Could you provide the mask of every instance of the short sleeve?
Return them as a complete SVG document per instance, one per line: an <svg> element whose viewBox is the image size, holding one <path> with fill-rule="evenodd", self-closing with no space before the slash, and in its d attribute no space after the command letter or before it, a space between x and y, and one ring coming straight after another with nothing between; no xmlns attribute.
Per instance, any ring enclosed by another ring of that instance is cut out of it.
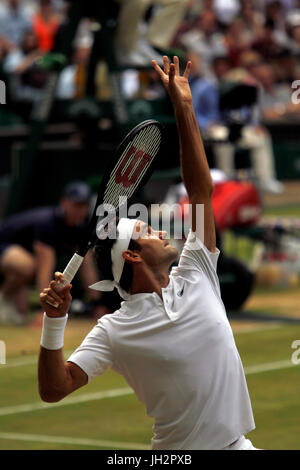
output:
<svg viewBox="0 0 300 470"><path fill-rule="evenodd" d="M190 231L179 260L178 266L172 269L171 274L177 276L181 275L186 276L187 271L197 271L204 275L209 281L219 298L221 296L219 279L217 273L217 263L220 252L218 249L215 253L210 252L197 236L194 232Z"/></svg>
<svg viewBox="0 0 300 470"><path fill-rule="evenodd" d="M179 264L178 267L185 267L190 268L199 269L203 270L203 268L216 271L218 259L220 252L217 248L215 253L210 252L200 239L196 235L194 232L190 231L186 242L179 260Z"/></svg>
<svg viewBox="0 0 300 470"><path fill-rule="evenodd" d="M97 324L90 332L83 341L81 345L71 354L67 361L72 362L79 366L88 376L89 381L96 377L101 375L111 366L113 361L111 347L107 331L104 325L100 318Z"/></svg>

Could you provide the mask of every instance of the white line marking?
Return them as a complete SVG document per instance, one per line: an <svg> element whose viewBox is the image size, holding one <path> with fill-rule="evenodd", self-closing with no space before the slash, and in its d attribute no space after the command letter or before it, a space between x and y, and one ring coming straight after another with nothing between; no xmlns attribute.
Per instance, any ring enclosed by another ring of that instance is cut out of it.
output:
<svg viewBox="0 0 300 470"><path fill-rule="evenodd" d="M121 449L144 450L149 450L150 447L139 443L111 441L88 439L74 438L70 437L56 436L29 434L13 433L9 432L7 433L0 433L0 439L16 440L25 441L50 443L61 444L65 444L83 446L99 447L104 448L115 449L119 448Z"/></svg>
<svg viewBox="0 0 300 470"><path fill-rule="evenodd" d="M41 401L39 402L20 405L10 407L6 407L0 408L0 416L4 416L26 412L30 412L32 411L59 407L81 403L95 400L99 400L107 398L122 396L133 394L133 390L128 387L122 387L124 388L115 389L99 392L84 394L78 396L72 397L68 397L59 402L55 403L46 403Z"/></svg>
<svg viewBox="0 0 300 470"><path fill-rule="evenodd" d="M3 366L5 367L0 367L0 371L2 370L6 370L7 368L23 366L32 365L37 364L38 359L38 355L32 355L28 356L16 358L11 359L7 358L7 363ZM66 360L74 351L75 350L67 350L63 352L66 357Z"/></svg>
<svg viewBox="0 0 300 470"><path fill-rule="evenodd" d="M256 374L257 373L266 372L274 370L278 370L283 369L295 367L295 363L294 365L291 360L285 360L283 361L279 361L271 363L260 364L246 367L244 369L246 375Z"/></svg>

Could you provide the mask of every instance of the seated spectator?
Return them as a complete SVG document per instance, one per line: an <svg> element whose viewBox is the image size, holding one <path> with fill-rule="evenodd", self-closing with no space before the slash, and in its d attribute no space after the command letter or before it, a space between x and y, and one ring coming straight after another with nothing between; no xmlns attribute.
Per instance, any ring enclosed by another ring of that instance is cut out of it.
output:
<svg viewBox="0 0 300 470"><path fill-rule="evenodd" d="M249 49L251 40L251 36L248 32L246 26L244 22L241 18L236 18L228 25L225 36L224 40L227 52L233 66L235 67L239 65L239 61L241 54Z"/></svg>
<svg viewBox="0 0 300 470"><path fill-rule="evenodd" d="M267 63L262 63L251 68L251 72L256 79L261 85L261 91L259 104L263 118L271 121L286 119L292 119L296 118L299 119L300 115L300 105L294 104L291 99L292 97L293 89L291 89L291 84L285 83L276 83L276 77L273 68Z"/></svg>
<svg viewBox="0 0 300 470"><path fill-rule="evenodd" d="M218 20L220 23L227 24L231 23L233 20L238 14L240 10L240 4L239 0L215 0L214 2L214 6Z"/></svg>
<svg viewBox="0 0 300 470"><path fill-rule="evenodd" d="M16 45L20 45L25 32L31 28L31 20L32 10L23 6L20 0L6 0L4 7L0 11L0 30L1 34L7 37L12 43Z"/></svg>
<svg viewBox="0 0 300 470"><path fill-rule="evenodd" d="M299 24L295 24L291 29L290 27L290 38L288 44L289 49L290 49L293 54L299 57L300 55L300 21L299 19Z"/></svg>
<svg viewBox="0 0 300 470"><path fill-rule="evenodd" d="M287 48L282 50L272 62L272 67L275 74L277 78L277 83L283 83L291 85L294 81L299 79L300 75L300 63L296 56L292 53L290 49Z"/></svg>
<svg viewBox="0 0 300 470"><path fill-rule="evenodd" d="M241 0L241 6L240 17L244 22L247 32L253 41L256 36L260 35L265 21L264 15L256 9L254 0Z"/></svg>
<svg viewBox="0 0 300 470"><path fill-rule="evenodd" d="M65 67L61 72L57 86L57 98L62 99L66 99L83 98L85 95L87 75L87 69L89 61L92 43L92 39L86 36L75 42L72 57L71 64Z"/></svg>
<svg viewBox="0 0 300 470"><path fill-rule="evenodd" d="M215 13L211 11L205 11L198 19L192 28L180 35L178 39L178 45L189 51L195 52L201 60L202 66L203 74L207 76L211 76L211 65L212 61L215 56L226 55L226 47L224 41L224 35L219 31Z"/></svg>
<svg viewBox="0 0 300 470"><path fill-rule="evenodd" d="M251 153L251 158L253 170L258 184L261 190L278 194L282 192L283 186L276 178L274 163L274 157L271 138L267 130L261 126L251 108L242 104L238 112L243 119L243 124L240 137L235 141L230 141L230 129L227 114L221 112L218 108L219 98L215 97L215 93L212 83L207 84L202 78L202 87L211 89L209 93L198 93L194 92L193 98L197 110L198 108L197 117L200 128L206 130L206 137L215 142L213 149L217 168L223 171L231 178L235 178L235 151L236 147L249 149ZM221 58L214 62L217 67L217 76L219 87L224 80L237 81L247 84L253 84L253 79L244 71L234 70L228 72L229 68L229 61L226 62L226 58ZM207 97L213 97L208 104Z"/></svg>
<svg viewBox="0 0 300 470"><path fill-rule="evenodd" d="M25 34L19 48L14 48L6 57L3 64L4 71L8 76L10 92L12 99L16 101L32 102L40 99L43 93L43 89L46 82L47 72L39 67L37 64L37 60L41 55L41 51L39 50L36 35L30 30L25 33Z"/></svg>
<svg viewBox="0 0 300 470"><path fill-rule="evenodd" d="M51 51L54 45L54 39L59 27L60 20L58 16L53 7L51 0L40 0L40 6L38 12L34 16L32 21L33 23L33 29L37 37L38 43L38 47L43 53Z"/></svg>
<svg viewBox="0 0 300 470"><path fill-rule="evenodd" d="M215 83L210 79L204 77L201 62L198 55L195 53L189 53L187 56L187 60L191 60L192 66L190 73L190 84L195 112L200 130L208 132L209 128L220 121L219 102L219 92Z"/></svg>
<svg viewBox="0 0 300 470"><path fill-rule="evenodd" d="M282 31L276 30L274 22L270 20L265 23L265 24L261 31L260 35L252 42L251 49L252 49L261 55L267 60L270 60L277 56L280 52L286 45L287 40L286 36Z"/></svg>
<svg viewBox="0 0 300 470"><path fill-rule="evenodd" d="M284 3L287 3L286 2L278 0L272 0L267 3L265 13L266 22L274 25L274 30L279 31L285 32L285 18Z"/></svg>
<svg viewBox="0 0 300 470"><path fill-rule="evenodd" d="M0 294L0 323L23 323L28 312L28 286L35 278L37 285L38 293L48 285L53 276L57 261L57 256L61 255L71 257L86 233L86 221L89 211L90 189L83 183L72 183L66 187L62 198L58 207L48 207L33 209L13 216L5 220L0 229L0 268L3 279ZM81 268L81 276L83 284L90 299L97 300L100 295L87 288L96 281L98 277L92 256L87 255Z"/></svg>

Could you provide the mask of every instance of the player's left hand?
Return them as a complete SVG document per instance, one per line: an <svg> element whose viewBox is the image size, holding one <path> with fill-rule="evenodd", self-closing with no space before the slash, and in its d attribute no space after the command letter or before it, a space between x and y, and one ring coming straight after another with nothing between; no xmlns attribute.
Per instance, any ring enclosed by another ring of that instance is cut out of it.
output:
<svg viewBox="0 0 300 470"><path fill-rule="evenodd" d="M72 299L70 291L73 285L69 284L62 288L64 281L64 274L57 272L55 274L55 280L51 281L48 288L46 288L41 292L40 297L40 302L47 316L56 318L58 317L65 316L68 312Z"/></svg>
<svg viewBox="0 0 300 470"><path fill-rule="evenodd" d="M192 64L191 61L188 61L185 71L181 77L180 73L179 60L177 56L174 56L173 60L174 62L170 64L167 56L163 56L164 67L163 71L154 59L152 62L153 66L159 75L163 84L165 87L174 105L181 104L185 103L192 104L192 96L191 91L188 80Z"/></svg>

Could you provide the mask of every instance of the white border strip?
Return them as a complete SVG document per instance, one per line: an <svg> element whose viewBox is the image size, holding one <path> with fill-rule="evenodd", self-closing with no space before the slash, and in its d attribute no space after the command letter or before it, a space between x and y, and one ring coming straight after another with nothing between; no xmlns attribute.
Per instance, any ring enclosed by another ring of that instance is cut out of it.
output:
<svg viewBox="0 0 300 470"><path fill-rule="evenodd" d="M14 440L35 442L39 442L59 444L65 444L72 445L96 447L112 449L118 449L145 450L150 450L150 446L147 446L139 443L111 441L88 439L75 438L69 437L59 436L39 435L33 434L11 433L12 432L5 433L1 432L0 435L0 439Z"/></svg>

